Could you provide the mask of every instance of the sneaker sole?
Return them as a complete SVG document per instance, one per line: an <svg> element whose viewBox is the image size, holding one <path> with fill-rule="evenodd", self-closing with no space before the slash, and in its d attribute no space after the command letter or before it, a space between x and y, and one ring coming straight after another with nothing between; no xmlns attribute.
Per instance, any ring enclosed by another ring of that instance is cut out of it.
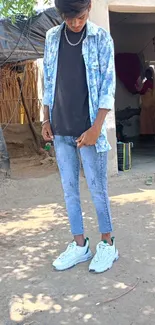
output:
<svg viewBox="0 0 155 325"><path fill-rule="evenodd" d="M90 269L89 272L94 274L98 274L103 273L111 269L113 265L119 258L118 250L116 250L115 257L113 261L110 266L108 266L105 270L101 271L103 270L99 271L93 270Z"/></svg>
<svg viewBox="0 0 155 325"><path fill-rule="evenodd" d="M92 259L93 255L93 254L89 252L88 254L84 255L84 256L83 258L78 260L72 265L61 268L62 267L57 267L53 265L53 268L57 271L63 271L71 269L77 265L81 263L87 262L88 261Z"/></svg>

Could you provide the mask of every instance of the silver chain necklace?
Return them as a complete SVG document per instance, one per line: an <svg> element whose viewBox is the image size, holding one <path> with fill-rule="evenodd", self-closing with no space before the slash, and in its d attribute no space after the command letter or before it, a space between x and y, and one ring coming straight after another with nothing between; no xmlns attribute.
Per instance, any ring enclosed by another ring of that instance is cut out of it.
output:
<svg viewBox="0 0 155 325"><path fill-rule="evenodd" d="M65 28L64 31L65 37L69 45L74 46L76 46L80 44L83 38L85 33L85 28L84 30L79 41L78 42L73 44L73 43L70 42L67 35L67 27L65 24Z"/></svg>

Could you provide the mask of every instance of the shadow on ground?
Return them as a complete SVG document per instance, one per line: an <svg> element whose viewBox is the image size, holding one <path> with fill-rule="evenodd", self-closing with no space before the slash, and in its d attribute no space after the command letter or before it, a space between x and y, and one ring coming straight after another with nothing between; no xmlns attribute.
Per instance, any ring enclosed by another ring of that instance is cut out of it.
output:
<svg viewBox="0 0 155 325"><path fill-rule="evenodd" d="M109 272L99 275L88 274L88 262L66 272L58 272L54 271L51 264L53 260L70 240L68 220L66 216L58 175L56 174L47 178L11 181L1 185L0 214L0 325L28 325L33 324L48 325L95 324L126 325L155 324L155 241L154 237L155 229L155 188L145 188L141 179L113 178L110 182L110 193L114 225L118 248L120 252L120 259ZM84 178L81 185L85 227L86 233L91 238L91 248L95 252L95 245L99 239L97 223L93 206L86 188ZM136 288L126 295L119 297L129 291L136 284ZM115 299L109 303L109 299Z"/></svg>

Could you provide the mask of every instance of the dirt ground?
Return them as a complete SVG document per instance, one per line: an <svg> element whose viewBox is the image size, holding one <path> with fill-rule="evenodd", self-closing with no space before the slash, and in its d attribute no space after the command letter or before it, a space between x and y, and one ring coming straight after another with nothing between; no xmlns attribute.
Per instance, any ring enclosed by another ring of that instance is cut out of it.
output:
<svg viewBox="0 0 155 325"><path fill-rule="evenodd" d="M145 176L140 174L134 175L130 173L109 179L109 189L116 241L120 254L120 258L111 270L101 275L88 274L88 263L79 265L72 269L64 272L55 272L51 265L53 259L58 255L71 239L69 232L69 225L67 220L59 177L56 167L49 164L41 165L34 156L34 160L24 159L12 160L12 178L5 181L0 182L0 309L0 325L74 325L78 324L141 325L155 325L155 183L148 188L145 184ZM93 206L86 186L84 177L81 177L81 194L86 233L90 238L92 249L95 253L95 246L99 239L97 222Z"/></svg>

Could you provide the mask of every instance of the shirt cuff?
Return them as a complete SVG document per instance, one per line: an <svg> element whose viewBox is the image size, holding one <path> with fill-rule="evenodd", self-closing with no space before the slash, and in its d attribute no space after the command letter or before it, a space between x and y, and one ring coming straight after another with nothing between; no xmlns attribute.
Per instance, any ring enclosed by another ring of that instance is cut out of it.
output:
<svg viewBox="0 0 155 325"><path fill-rule="evenodd" d="M114 106L114 97L107 95L100 97L99 100L99 108L102 109L112 110Z"/></svg>

